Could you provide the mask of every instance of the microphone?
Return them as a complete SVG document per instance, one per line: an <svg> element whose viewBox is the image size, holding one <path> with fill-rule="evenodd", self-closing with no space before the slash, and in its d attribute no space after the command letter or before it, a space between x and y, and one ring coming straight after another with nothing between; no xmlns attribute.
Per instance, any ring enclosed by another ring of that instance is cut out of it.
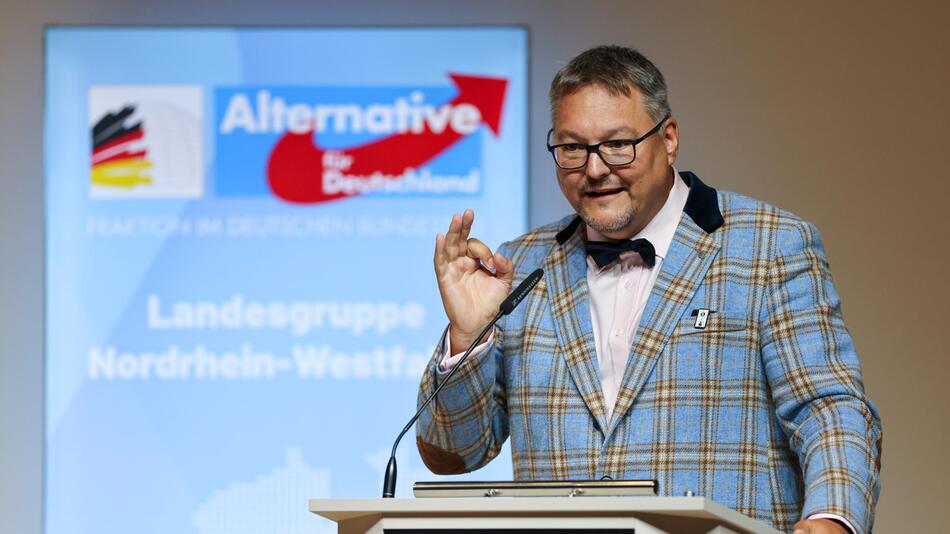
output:
<svg viewBox="0 0 950 534"><path fill-rule="evenodd" d="M397 473L396 458L396 450L403 436L417 420L428 405L451 379L481 340L500 318L511 313L540 280L543 276L543 270L538 268L525 278L513 292L500 304L498 313L481 332L456 364L433 392L429 395L399 434L395 441L385 472L382 498L394 498Z"/></svg>

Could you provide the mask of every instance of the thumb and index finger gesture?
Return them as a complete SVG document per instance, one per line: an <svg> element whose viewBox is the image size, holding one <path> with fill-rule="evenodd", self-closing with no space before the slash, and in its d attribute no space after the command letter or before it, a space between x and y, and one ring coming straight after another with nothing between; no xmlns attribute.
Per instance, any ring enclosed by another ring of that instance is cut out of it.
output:
<svg viewBox="0 0 950 534"><path fill-rule="evenodd" d="M468 208L462 215L455 214L445 235L437 234L434 258L435 271L444 308L450 323L449 333L453 351L458 351L472 343L480 331L488 324L498 311L499 306L511 290L514 271L512 262L499 253L494 252L480 240L469 236L474 219L474 212Z"/></svg>

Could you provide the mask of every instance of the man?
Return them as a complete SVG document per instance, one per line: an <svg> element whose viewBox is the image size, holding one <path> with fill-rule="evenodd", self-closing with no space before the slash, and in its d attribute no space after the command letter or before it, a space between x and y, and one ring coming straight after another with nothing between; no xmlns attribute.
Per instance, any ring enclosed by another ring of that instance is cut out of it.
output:
<svg viewBox="0 0 950 534"><path fill-rule="evenodd" d="M435 269L450 327L422 381L420 396L430 393L497 311L513 284L540 266L546 275L513 313L502 320L418 421L417 444L427 467L439 474L473 471L493 458L510 435L515 479L658 479L661 494L681 495L689 489L784 531L822 533L869 532L879 491L880 419L864 392L858 359L841 317L840 307L817 230L789 213L759 201L707 187L695 174L673 170L678 148L678 125L669 108L665 83L656 67L636 51L619 47L599 47L580 54L556 74L550 92L553 126L548 138L560 188L577 214L534 230L493 251L469 234L475 214L455 215L445 236L436 236Z"/></svg>

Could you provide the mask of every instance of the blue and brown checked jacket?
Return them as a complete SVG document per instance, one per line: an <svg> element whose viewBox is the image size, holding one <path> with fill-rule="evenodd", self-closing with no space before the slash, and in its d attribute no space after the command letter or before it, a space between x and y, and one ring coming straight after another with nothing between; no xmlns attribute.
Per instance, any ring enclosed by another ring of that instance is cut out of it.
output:
<svg viewBox="0 0 950 534"><path fill-rule="evenodd" d="M467 361L418 421L417 444L423 460L434 473L445 474L473 471L494 458L510 435L514 479L657 479L661 495L681 495L688 489L784 531L791 531L796 520L823 511L845 517L862 534L869 531L878 494L882 429L878 413L864 393L858 358L844 323L821 241L815 227L780 209L736 194L716 191L688 172L679 175L691 187L683 216L642 315L612 418L608 421L603 403L588 296L584 226L576 216L536 229L498 249L516 265L515 285L539 266L545 276L512 314L498 322L491 347ZM419 399L433 390L441 378L436 353L423 378ZM698 328L694 310L711 310L704 328Z"/></svg>

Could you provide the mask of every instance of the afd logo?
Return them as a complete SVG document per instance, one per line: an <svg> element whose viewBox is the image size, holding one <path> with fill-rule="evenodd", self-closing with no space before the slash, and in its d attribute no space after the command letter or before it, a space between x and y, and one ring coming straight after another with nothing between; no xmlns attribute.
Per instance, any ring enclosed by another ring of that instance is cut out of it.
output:
<svg viewBox="0 0 950 534"><path fill-rule="evenodd" d="M292 203L320 203L363 195L475 195L482 189L480 130L485 126L498 137L507 85L506 79L449 74L452 84L444 87L229 87L216 89L216 193L220 196L251 196L271 194Z"/></svg>

